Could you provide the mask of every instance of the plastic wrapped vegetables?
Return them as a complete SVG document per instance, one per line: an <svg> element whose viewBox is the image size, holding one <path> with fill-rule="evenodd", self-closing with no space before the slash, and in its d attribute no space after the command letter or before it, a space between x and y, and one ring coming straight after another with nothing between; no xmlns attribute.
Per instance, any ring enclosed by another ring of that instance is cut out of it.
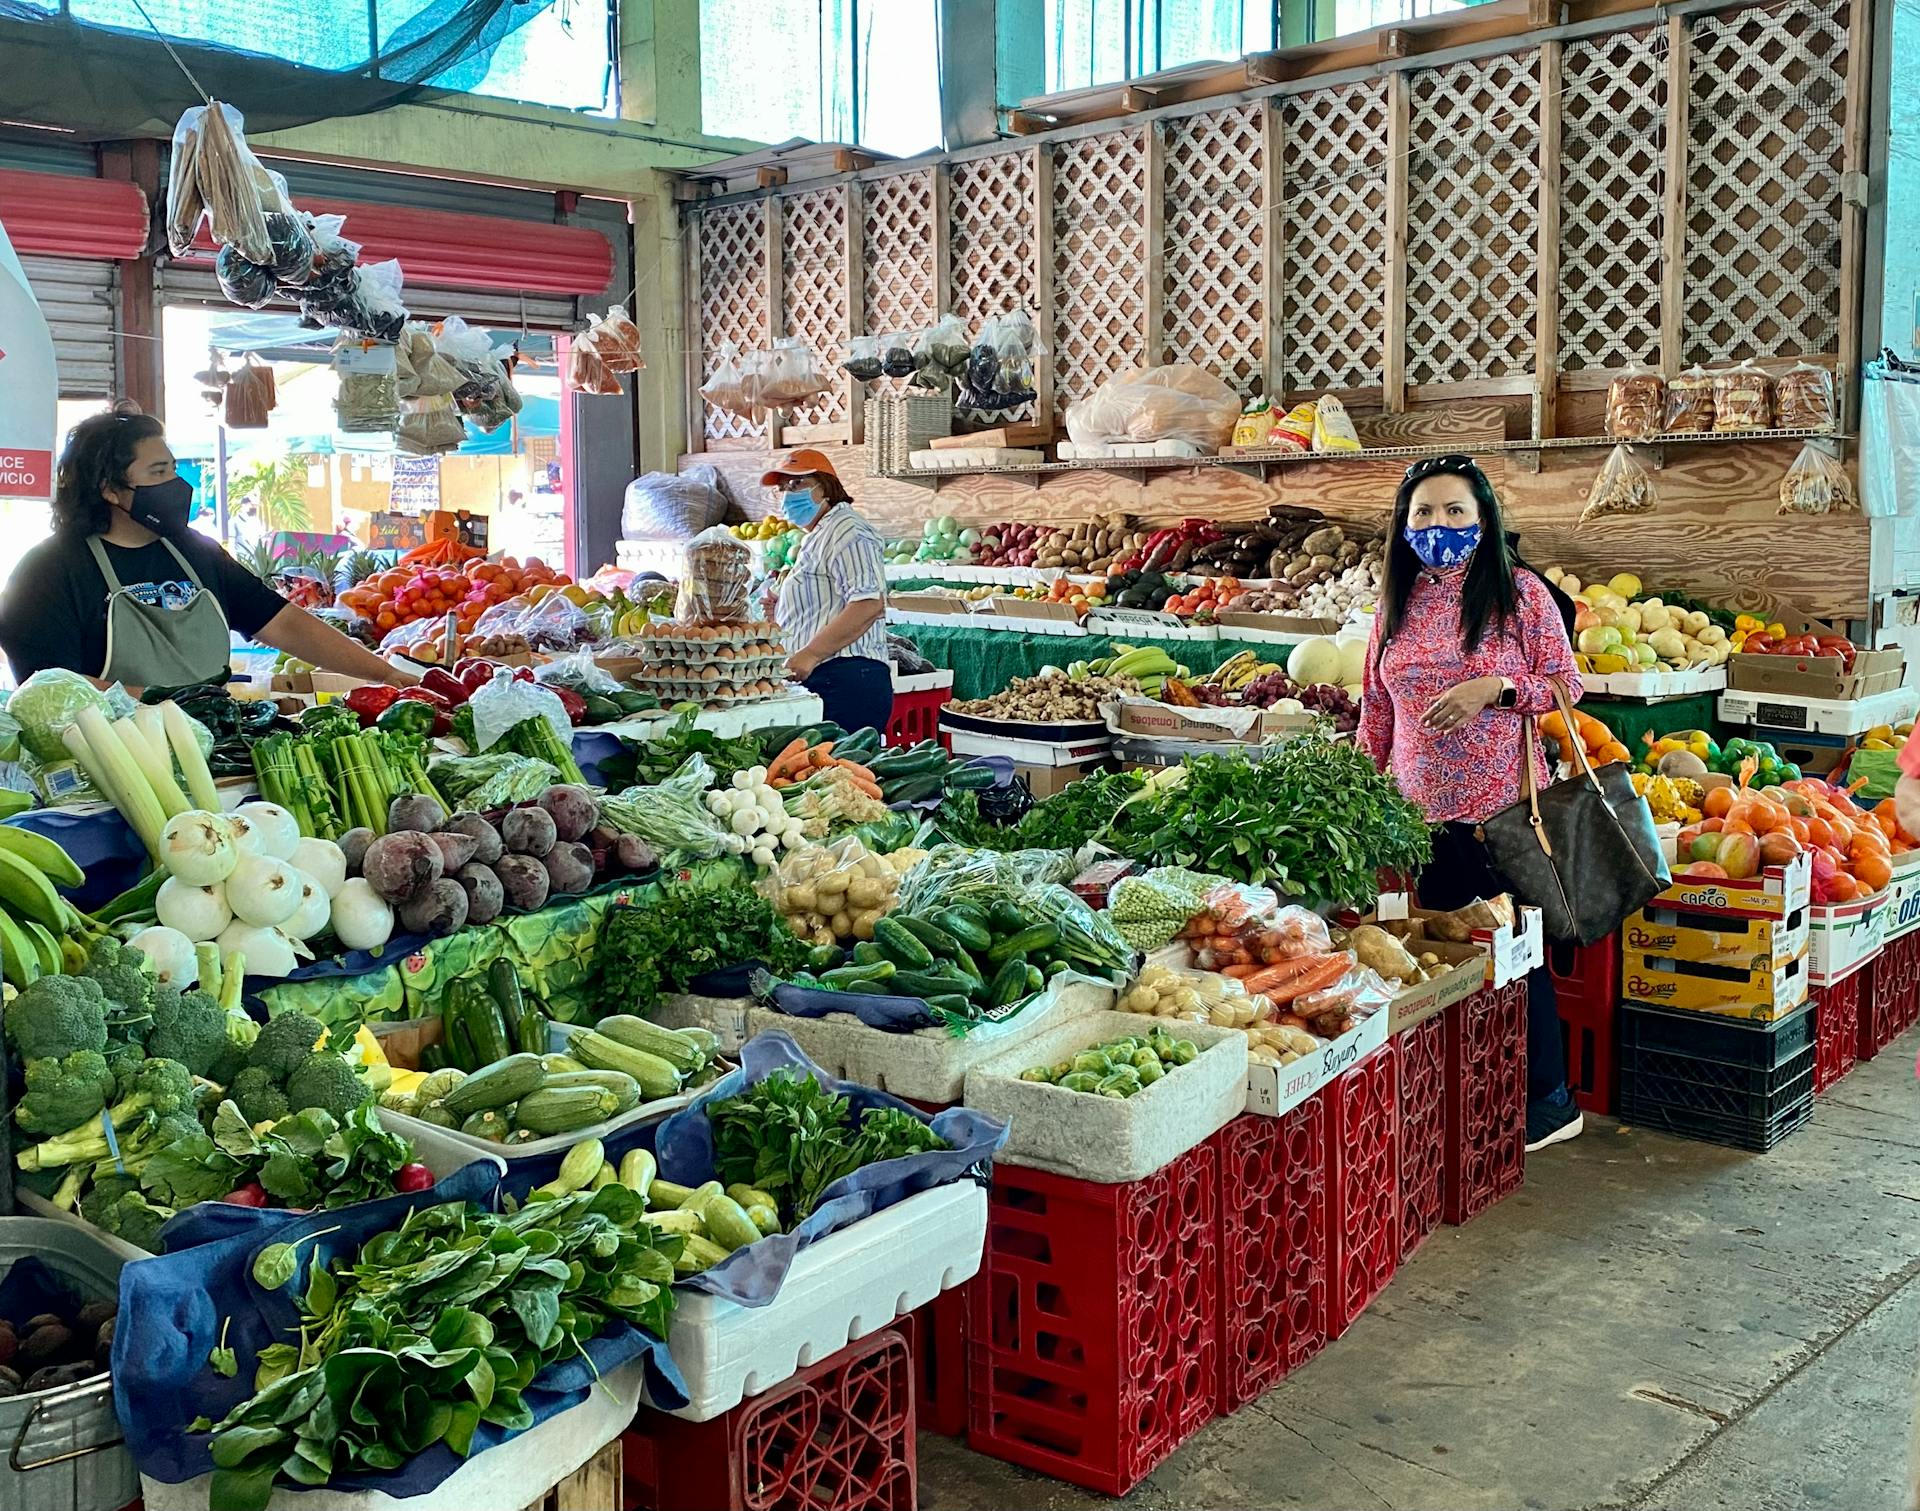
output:
<svg viewBox="0 0 1920 1511"><path fill-rule="evenodd" d="M1109 898L1109 914L1119 935L1134 948L1147 952L1159 949L1176 939L1191 918L1201 911L1208 895L1222 879L1177 867L1158 867L1137 876L1122 877Z"/></svg>
<svg viewBox="0 0 1920 1511"><path fill-rule="evenodd" d="M688 758L673 775L657 785L633 787L600 799L601 820L619 832L640 835L659 855L703 859L742 852L734 834L708 811L704 796L713 783L712 768L697 754Z"/></svg>

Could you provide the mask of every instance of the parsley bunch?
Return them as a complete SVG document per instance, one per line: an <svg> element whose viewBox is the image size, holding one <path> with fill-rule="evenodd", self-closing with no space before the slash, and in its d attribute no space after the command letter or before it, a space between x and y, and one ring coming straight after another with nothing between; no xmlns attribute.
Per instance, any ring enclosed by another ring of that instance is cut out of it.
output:
<svg viewBox="0 0 1920 1511"><path fill-rule="evenodd" d="M605 1013L649 1014L662 994L685 991L696 976L752 961L764 962L776 978L785 978L805 965L807 950L768 901L742 879L730 874L725 884L717 887L695 881L665 880L654 906L611 909L604 924L598 959Z"/></svg>

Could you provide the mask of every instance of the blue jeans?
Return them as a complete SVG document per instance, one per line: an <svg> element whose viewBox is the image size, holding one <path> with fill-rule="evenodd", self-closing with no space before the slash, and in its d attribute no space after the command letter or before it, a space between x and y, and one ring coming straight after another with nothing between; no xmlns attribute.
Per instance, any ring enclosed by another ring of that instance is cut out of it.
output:
<svg viewBox="0 0 1920 1511"><path fill-rule="evenodd" d="M824 717L851 733L870 726L878 729L884 735L890 722L893 696L890 666L881 661L865 657L835 656L820 664L803 682L808 690L823 699Z"/></svg>
<svg viewBox="0 0 1920 1511"><path fill-rule="evenodd" d="M1433 859L1421 873L1417 888L1421 906L1438 911L1449 911L1511 889L1492 871L1484 845L1474 834L1474 825L1448 822L1433 832ZM1551 974L1544 964L1528 974L1528 1101L1537 1102L1564 1088L1565 1052L1562 1027L1557 1010L1557 997Z"/></svg>

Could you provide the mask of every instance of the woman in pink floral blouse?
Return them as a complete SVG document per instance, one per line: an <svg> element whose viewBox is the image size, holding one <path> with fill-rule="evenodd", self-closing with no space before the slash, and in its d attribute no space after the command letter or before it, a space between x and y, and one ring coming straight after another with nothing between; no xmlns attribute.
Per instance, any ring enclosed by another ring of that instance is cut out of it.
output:
<svg viewBox="0 0 1920 1511"><path fill-rule="evenodd" d="M1523 716L1553 710L1552 680L1558 678L1575 701L1582 693L1566 622L1550 585L1518 561L1504 529L1498 500L1483 471L1465 456L1426 459L1409 468L1396 497L1381 595L1366 661L1359 741L1435 826L1433 859L1418 881L1421 905L1446 910L1509 889L1492 871L1477 825L1522 798ZM1564 1050L1552 979L1543 966L1529 976L1529 1149L1578 1136L1582 1120L1564 1085Z"/></svg>

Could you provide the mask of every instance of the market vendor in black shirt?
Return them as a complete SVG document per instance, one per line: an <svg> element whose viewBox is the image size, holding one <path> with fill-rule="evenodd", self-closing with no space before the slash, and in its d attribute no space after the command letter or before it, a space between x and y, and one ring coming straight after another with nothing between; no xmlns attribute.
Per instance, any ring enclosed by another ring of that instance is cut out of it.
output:
<svg viewBox="0 0 1920 1511"><path fill-rule="evenodd" d="M418 680L287 601L231 558L219 544L187 527L193 487L179 477L160 422L141 413L94 415L74 427L59 463L50 538L31 549L19 563L0 598L0 641L19 680L43 668L60 667L131 691L227 678L232 630L324 668L375 682L407 686Z"/></svg>

